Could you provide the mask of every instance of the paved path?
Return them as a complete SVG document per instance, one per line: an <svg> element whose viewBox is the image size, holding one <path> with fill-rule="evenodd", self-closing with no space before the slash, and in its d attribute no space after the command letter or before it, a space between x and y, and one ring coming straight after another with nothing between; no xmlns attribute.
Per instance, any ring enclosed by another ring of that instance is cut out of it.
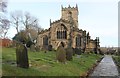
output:
<svg viewBox="0 0 120 78"><path fill-rule="evenodd" d="M95 69L93 73L90 75L93 76L118 76L118 71L116 66L114 62L113 61L112 56L108 55L105 55L105 56ZM116 77L116 78L117 78L118 77Z"/></svg>

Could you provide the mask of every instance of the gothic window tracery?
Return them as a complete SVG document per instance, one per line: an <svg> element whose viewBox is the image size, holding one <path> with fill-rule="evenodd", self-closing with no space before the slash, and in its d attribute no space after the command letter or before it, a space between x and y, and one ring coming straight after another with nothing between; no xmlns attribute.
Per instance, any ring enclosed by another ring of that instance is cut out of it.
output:
<svg viewBox="0 0 120 78"><path fill-rule="evenodd" d="M64 24L60 24L62 25L58 27L57 30L57 39L66 39L67 37L67 29Z"/></svg>

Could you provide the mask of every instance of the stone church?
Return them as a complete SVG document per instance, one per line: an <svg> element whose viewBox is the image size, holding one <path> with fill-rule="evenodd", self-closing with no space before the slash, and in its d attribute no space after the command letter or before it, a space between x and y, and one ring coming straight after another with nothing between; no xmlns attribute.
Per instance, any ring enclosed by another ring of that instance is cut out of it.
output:
<svg viewBox="0 0 120 78"><path fill-rule="evenodd" d="M79 29L78 26L79 26L78 21L78 17L79 13L77 4L75 7L71 7L70 5L67 7L63 8L63 6L61 6L61 18L58 20L51 22L51 19L50 22L50 28L42 31L40 32L38 37L37 40L37 47L38 45L41 49L46 48L49 46L53 46L51 47L56 50L59 46L61 44L62 44L64 48L70 47L74 48L78 48L85 51L92 51L96 48L99 48L100 47L99 43L99 39L97 36L95 40L91 39L89 33L89 31L87 34L86 30Z"/></svg>

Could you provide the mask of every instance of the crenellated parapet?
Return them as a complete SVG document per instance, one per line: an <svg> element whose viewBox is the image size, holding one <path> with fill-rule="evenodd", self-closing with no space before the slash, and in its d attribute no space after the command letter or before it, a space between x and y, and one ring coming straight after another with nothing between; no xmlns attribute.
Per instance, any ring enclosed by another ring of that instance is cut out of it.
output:
<svg viewBox="0 0 120 78"><path fill-rule="evenodd" d="M76 3L76 7L71 7L70 5L67 7L63 7L61 4L62 11L71 10L77 10L78 12L78 7Z"/></svg>

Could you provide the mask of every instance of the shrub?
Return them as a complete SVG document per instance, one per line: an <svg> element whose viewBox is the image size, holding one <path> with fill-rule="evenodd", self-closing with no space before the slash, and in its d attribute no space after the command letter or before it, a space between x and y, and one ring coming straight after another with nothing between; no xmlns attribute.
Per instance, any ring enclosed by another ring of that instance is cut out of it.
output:
<svg viewBox="0 0 120 78"><path fill-rule="evenodd" d="M92 54L96 53L93 51L88 52L91 54Z"/></svg>
<svg viewBox="0 0 120 78"><path fill-rule="evenodd" d="M60 45L57 50L56 55L56 59L60 62L61 62L65 63L66 59L66 52L64 48Z"/></svg>
<svg viewBox="0 0 120 78"><path fill-rule="evenodd" d="M67 47L69 48L66 48L66 59L70 61L71 60L72 60L73 53L73 49L71 47Z"/></svg>
<svg viewBox="0 0 120 78"><path fill-rule="evenodd" d="M30 38L27 34L29 33L24 30L21 30L20 32L16 34L13 38L13 40L18 41L24 44L26 44L27 47L30 47L33 43Z"/></svg>
<svg viewBox="0 0 120 78"><path fill-rule="evenodd" d="M118 63L120 67L120 56L118 56Z"/></svg>

